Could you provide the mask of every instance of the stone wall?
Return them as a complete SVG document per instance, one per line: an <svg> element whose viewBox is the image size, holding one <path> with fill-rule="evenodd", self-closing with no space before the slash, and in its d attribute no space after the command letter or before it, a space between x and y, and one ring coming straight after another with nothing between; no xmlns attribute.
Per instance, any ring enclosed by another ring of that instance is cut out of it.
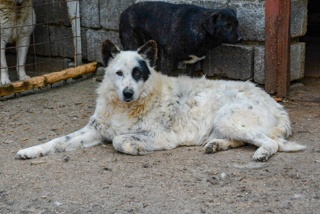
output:
<svg viewBox="0 0 320 214"><path fill-rule="evenodd" d="M188 3L210 8L215 8L230 7L236 10L240 25L240 29L244 37L245 41L238 45L224 45L212 50L204 61L202 66L203 72L209 75L215 75L235 79L245 80L250 79L260 83L264 83L264 56L265 24L265 0L163 0L167 2L178 3ZM80 0L80 6L82 33L82 49L85 60L92 61L101 61L100 46L105 39L109 39L119 45L118 29L119 17L122 11L137 0ZM42 0L35 0L35 8L37 15L37 23L44 23L50 20L50 24L43 27L44 25L37 26L35 37L38 42L46 40L50 33L51 46L39 47L37 50L40 55L48 55L48 50L52 50L50 54L56 56L73 57L72 38L69 21L54 21L60 17L67 16L66 7L61 1L55 0L51 2L58 2L54 6L50 5L47 9L43 9ZM294 80L304 77L305 44L300 42L298 38L302 36L306 33L307 25L307 0L292 0L292 6L291 35L292 39L291 46L291 79ZM68 38L66 41L61 41L61 34ZM39 2L39 6L37 9L37 2Z"/></svg>

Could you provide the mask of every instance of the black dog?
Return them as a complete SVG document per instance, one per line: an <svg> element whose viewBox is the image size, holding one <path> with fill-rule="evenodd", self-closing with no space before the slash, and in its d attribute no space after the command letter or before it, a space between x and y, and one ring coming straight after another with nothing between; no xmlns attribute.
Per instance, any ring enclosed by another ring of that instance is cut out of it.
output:
<svg viewBox="0 0 320 214"><path fill-rule="evenodd" d="M181 61L187 64L187 73L191 76L195 68L194 63L204 58L208 51L224 43L234 44L244 40L238 30L238 21L235 12L231 9L208 9L194 5L182 4L174 4L162 2L143 2L132 5L121 14L120 21L120 38L124 49L131 50L135 50L149 40L155 40L158 45L158 53L159 59L156 66L158 70L165 74L170 74L173 70L177 68L177 63Z"/></svg>

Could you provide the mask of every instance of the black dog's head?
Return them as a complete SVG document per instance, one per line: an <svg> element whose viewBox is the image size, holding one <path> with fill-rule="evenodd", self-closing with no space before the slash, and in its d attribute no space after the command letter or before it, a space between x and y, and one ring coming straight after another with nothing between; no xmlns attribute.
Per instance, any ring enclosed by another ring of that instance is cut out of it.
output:
<svg viewBox="0 0 320 214"><path fill-rule="evenodd" d="M238 20L235 11L231 9L219 9L221 10L216 10L208 15L205 21L204 25L207 32L212 36L214 40L218 41L220 43L224 43L235 44L240 42L244 40L241 34L238 30Z"/></svg>

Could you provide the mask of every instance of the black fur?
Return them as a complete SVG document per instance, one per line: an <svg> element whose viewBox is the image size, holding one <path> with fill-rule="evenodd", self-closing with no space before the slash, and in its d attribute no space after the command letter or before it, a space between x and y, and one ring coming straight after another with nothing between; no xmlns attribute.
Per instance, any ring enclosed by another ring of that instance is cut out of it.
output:
<svg viewBox="0 0 320 214"><path fill-rule="evenodd" d="M134 80L135 79L138 83L138 81L143 80L144 82L148 80L150 73L150 71L145 61L141 60L138 60L139 66L134 68L132 72L132 76Z"/></svg>
<svg viewBox="0 0 320 214"><path fill-rule="evenodd" d="M238 21L235 12L231 9L208 9L194 5L182 4L174 4L162 2L143 2L132 5L121 14L120 21L120 39L125 50L135 50L149 40L154 40L158 45L159 54L159 59L156 65L157 69L166 74L170 74L176 68L179 61L189 60L189 55L195 55L199 57L205 56L209 50L220 45L222 43L229 43L234 44L239 42L243 39L238 30Z"/></svg>
<svg viewBox="0 0 320 214"><path fill-rule="evenodd" d="M107 40L106 39L102 45L101 51L103 60L104 66L107 67L110 59L116 57L114 56L121 52L120 51L111 41Z"/></svg>
<svg viewBox="0 0 320 214"><path fill-rule="evenodd" d="M138 53L143 56L149 61L150 65L151 66L155 66L155 62L156 64L158 50L157 49L157 43L155 41L151 40L150 40L144 44L140 47L139 45Z"/></svg>

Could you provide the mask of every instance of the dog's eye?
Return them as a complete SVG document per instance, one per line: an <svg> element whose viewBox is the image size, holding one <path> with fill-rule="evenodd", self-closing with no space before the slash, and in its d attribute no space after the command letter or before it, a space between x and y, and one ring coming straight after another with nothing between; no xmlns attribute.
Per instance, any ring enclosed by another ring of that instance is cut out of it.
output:
<svg viewBox="0 0 320 214"><path fill-rule="evenodd" d="M231 30L232 28L232 24L227 24L223 27L227 30Z"/></svg>
<svg viewBox="0 0 320 214"><path fill-rule="evenodd" d="M123 76L123 72L122 71L118 71L115 73L119 76Z"/></svg>
<svg viewBox="0 0 320 214"><path fill-rule="evenodd" d="M141 72L138 68L134 68L132 73L133 77L138 78L141 76Z"/></svg>

